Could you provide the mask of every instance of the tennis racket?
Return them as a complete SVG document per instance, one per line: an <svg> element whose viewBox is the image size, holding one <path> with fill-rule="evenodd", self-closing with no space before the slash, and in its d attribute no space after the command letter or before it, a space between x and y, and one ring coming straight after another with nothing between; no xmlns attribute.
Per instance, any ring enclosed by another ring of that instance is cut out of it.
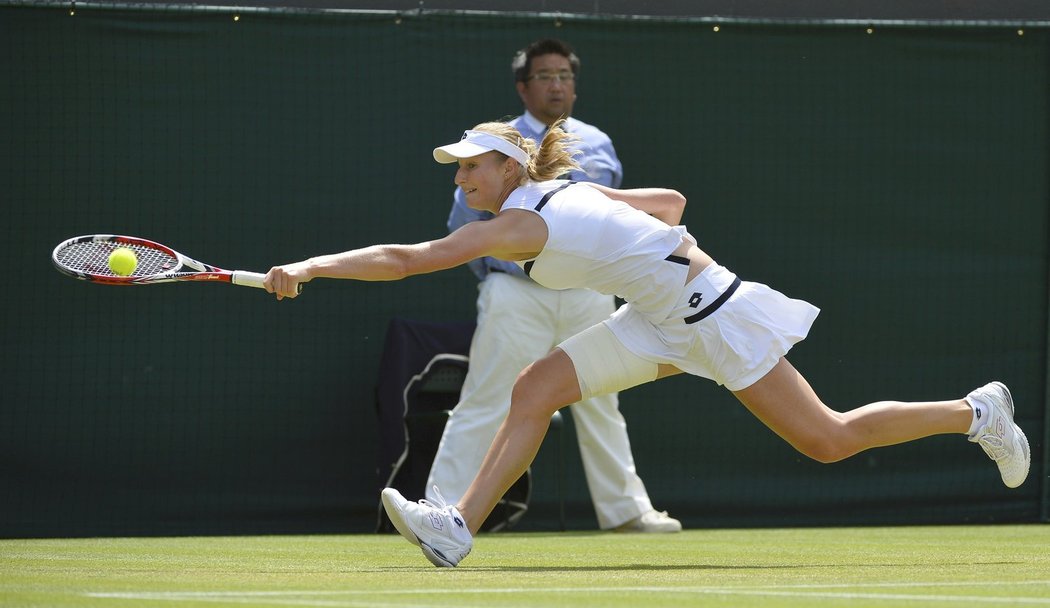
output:
<svg viewBox="0 0 1050 608"><path fill-rule="evenodd" d="M159 243L137 237L102 234L74 237L61 243L53 250L52 261L58 271L71 277L92 282L114 285L140 285L171 282L198 281L222 282L263 289L264 274L237 270L231 271L197 261ZM113 250L120 247L131 249L136 255L138 262L133 272L128 276L117 275L109 267L109 257Z"/></svg>

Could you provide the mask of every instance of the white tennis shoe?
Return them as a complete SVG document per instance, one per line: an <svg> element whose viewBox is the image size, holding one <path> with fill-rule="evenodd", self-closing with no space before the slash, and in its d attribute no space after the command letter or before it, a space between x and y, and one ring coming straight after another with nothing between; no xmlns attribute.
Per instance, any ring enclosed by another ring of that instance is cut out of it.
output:
<svg viewBox="0 0 1050 608"><path fill-rule="evenodd" d="M1030 447L1027 439L1022 430L1013 422L1014 408L1012 397L1007 387L999 382L992 382L971 392L966 399L974 409L978 421L985 420L976 432L969 436L969 441L979 444L985 452L998 465L1004 484L1010 488L1016 488L1024 482L1028 475L1030 467Z"/></svg>
<svg viewBox="0 0 1050 608"><path fill-rule="evenodd" d="M666 511L657 511L653 509L615 528L614 531L621 532L660 533L674 533L679 532L683 529L680 521L669 516Z"/></svg>
<svg viewBox="0 0 1050 608"><path fill-rule="evenodd" d="M455 567L472 550L472 537L462 516L454 505L446 505L443 498L435 485L436 503L424 499L414 502L408 501L394 488L385 488L381 495L385 510L392 523L404 538L421 549L430 562L439 567Z"/></svg>

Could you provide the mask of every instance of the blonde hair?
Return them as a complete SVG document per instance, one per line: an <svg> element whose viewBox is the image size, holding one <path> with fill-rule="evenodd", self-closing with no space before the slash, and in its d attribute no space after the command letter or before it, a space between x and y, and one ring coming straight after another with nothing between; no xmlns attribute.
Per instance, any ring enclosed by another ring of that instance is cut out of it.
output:
<svg viewBox="0 0 1050 608"><path fill-rule="evenodd" d="M565 119L560 119L550 126L539 145L524 136L513 126L502 122L488 122L479 124L472 129L491 134L507 141L526 152L529 158L528 164L524 167L519 185L527 180L538 181L552 180L581 167L574 157L579 153L575 148L580 139L560 128Z"/></svg>

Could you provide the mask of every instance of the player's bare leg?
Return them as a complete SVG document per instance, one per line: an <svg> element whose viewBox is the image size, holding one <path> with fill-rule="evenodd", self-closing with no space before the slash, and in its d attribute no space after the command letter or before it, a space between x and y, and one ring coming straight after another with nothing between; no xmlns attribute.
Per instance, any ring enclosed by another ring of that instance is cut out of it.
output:
<svg viewBox="0 0 1050 608"><path fill-rule="evenodd" d="M514 386L509 413L499 429L476 477L458 504L459 511L466 520L472 534L476 532L503 495L526 470L534 459L548 429L551 417L560 407L580 401L581 395L575 369L570 358L561 349L554 349L549 355L532 364L523 371Z"/></svg>
<svg viewBox="0 0 1050 608"><path fill-rule="evenodd" d="M973 409L964 399L930 402L916 402L884 401L873 403L842 413L832 410L822 402L802 375L784 358L765 376L752 386L734 393L749 410L772 430L805 455L821 462L835 462L870 448L897 444L937 434L968 432L973 416Z"/></svg>

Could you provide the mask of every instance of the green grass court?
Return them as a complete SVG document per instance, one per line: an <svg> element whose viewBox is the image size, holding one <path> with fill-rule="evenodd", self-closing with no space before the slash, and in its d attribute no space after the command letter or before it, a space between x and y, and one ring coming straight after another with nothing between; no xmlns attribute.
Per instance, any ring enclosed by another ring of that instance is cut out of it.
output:
<svg viewBox="0 0 1050 608"><path fill-rule="evenodd" d="M507 533L481 536L464 564L455 570L434 569L413 546L392 535L0 540L0 606L162 607L167 606L467 607L584 606L969 606L1050 605L1050 525L730 530L691 530L675 535L651 536L604 533Z"/></svg>

